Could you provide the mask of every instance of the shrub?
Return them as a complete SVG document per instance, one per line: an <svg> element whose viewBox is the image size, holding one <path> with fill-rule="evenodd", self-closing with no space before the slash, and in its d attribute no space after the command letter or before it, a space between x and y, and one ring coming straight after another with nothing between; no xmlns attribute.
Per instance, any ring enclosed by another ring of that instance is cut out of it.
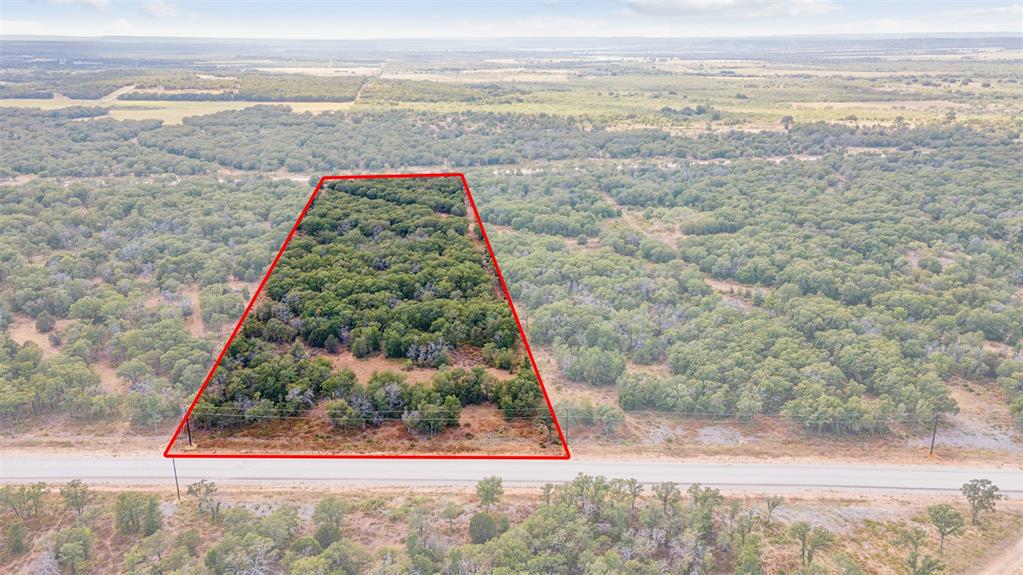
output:
<svg viewBox="0 0 1023 575"><path fill-rule="evenodd" d="M469 530L470 539L473 544L483 544L497 536L498 532L498 527L496 522L490 514L485 512L478 512L470 519Z"/></svg>

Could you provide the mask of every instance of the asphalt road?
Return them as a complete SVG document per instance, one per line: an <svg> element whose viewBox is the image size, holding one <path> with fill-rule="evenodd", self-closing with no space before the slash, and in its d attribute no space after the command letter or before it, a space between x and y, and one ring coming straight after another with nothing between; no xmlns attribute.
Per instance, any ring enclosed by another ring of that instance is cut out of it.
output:
<svg viewBox="0 0 1023 575"><path fill-rule="evenodd" d="M1012 498L1023 499L1023 468L963 468L934 466L882 465L754 463L735 464L658 461L608 461L586 460L555 461L369 460L249 460L177 459L176 464L179 480L184 483L204 478L227 484L278 484L282 486L325 485L362 485L385 486L423 485L434 486L472 484L486 476L498 474L507 484L528 485L568 481L580 473L613 477L634 477L645 483L672 481L682 484L697 482L725 489L759 492L829 491L846 492L956 492L963 483L974 478L988 478ZM173 484L172 460L162 458L17 456L0 455L0 482L48 481L59 482L77 478L91 483L128 484Z"/></svg>

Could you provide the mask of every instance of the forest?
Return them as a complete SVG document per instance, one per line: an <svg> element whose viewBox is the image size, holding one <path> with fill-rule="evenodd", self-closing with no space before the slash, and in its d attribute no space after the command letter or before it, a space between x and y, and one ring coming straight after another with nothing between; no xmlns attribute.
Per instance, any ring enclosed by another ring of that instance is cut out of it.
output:
<svg viewBox="0 0 1023 575"><path fill-rule="evenodd" d="M334 427L344 432L401 420L408 432L427 437L458 424L462 407L488 402L499 406L507 419L537 419L545 407L538 382L521 345L519 333L475 224L470 228L461 179L448 177L334 181L324 184L274 268L256 302L200 398L192 418L200 428L228 429L274 417L295 417L322 403ZM404 374L391 370L377 371L360 383L351 368L333 369L327 354L350 353L354 360L380 355L405 362L405 366L437 369L429 384L410 384ZM484 370L484 365L505 370L503 379ZM484 363L476 363L475 349Z"/></svg>
<svg viewBox="0 0 1023 575"><path fill-rule="evenodd" d="M189 328L201 313L208 327L237 321L250 294L228 282L259 280L308 193L308 187L290 182L248 178L230 183L209 179L181 180L170 176L153 181L115 180L98 188L87 181L64 186L48 179L7 190L0 211L2 241L0 279L4 287L0 322L5 328L24 317L43 339L18 346L7 331L2 335L0 413L11 424L29 417L64 414L76 421L130 421L143 431L164 430L178 418L204 377L221 338ZM117 373L101 384L97 369L101 366Z"/></svg>
<svg viewBox="0 0 1023 575"><path fill-rule="evenodd" d="M503 40L435 50L428 42L338 43L93 39L31 41L4 37L0 42L0 448L23 469L57 460L51 480L0 478L0 564L15 573L167 575L397 575L882 573L928 575L996 569L1021 533L1020 503L1008 489L968 472L947 491L805 491L695 484L681 460L750 461L750 468L909 469L1016 469L1023 451L1023 82L1016 38L633 40L615 47L587 38L542 50L510 48ZM431 487L406 476L342 485L202 479L186 459L157 460L250 302L252 306L172 453L235 453L424 454L568 452L588 472L622 466L622 478L562 474L527 484L497 468ZM556 429L459 180L334 181L322 191L257 298L255 292L321 175L464 172L560 425ZM72 480L81 461L96 469L121 457L125 469L152 463L152 478Z"/></svg>
<svg viewBox="0 0 1023 575"><path fill-rule="evenodd" d="M1017 358L990 352L992 345L1016 346L1023 329L1020 296L1023 217L1018 213L1020 145L1014 133L947 126L856 129L813 124L773 133L710 135L670 145L695 147L697 156L720 155L721 159L672 168L655 159L622 167L587 161L584 172L568 166L531 174L471 172L485 221L496 228L494 241L514 297L526 310L530 339L554 352L567 379L598 386L617 385L622 408L709 417L783 415L815 432L887 432L896 424L918 425L957 410L944 385L953 377L997 379L1013 401L1023 390L1023 368ZM216 250L149 248L132 239L115 261L88 248L110 244L99 232L112 221L115 238L126 214L157 215L147 204L200 200L201 223L169 216L147 223L150 243L181 229L216 230L232 225L250 243L249 221L272 226L278 239L286 226L281 208L232 206L240 215L230 222L208 211L228 198L195 192L208 184L189 178L164 189L162 200L124 191L113 181L99 193L82 182L53 195L92 215L88 218L49 199L55 186L40 182L13 189L5 206L9 235L4 312L76 320L62 333L67 349L86 362L107 355L116 365L134 357L102 349L109 339L100 328L117 312L72 311L72 304L90 293L106 306L129 305L130 275L176 280L171 293L196 280L204 286L233 279L256 280L272 254L272 243L224 244ZM251 159L229 161L252 169L268 158L261 150L279 150L269 168L277 168L290 153L268 138L251 136L244 126L277 122L274 134L286 134L289 125L323 124L324 131L306 137L332 153L359 140L337 127L395 135L404 145L372 144L383 166L409 162L415 123L496 122L494 133L477 127L457 140L427 139L434 154L455 154L454 148L488 150L518 133L541 137L531 119L481 114L440 116L399 112L359 116L291 114L284 108L256 107L198 118L179 127L95 118L102 110L72 108L57 112L3 111L12 126L1 168L10 173L125 175L161 172L200 173L229 160L169 144L188 131L198 144ZM415 342L417 364L434 364L443 353L425 333L453 342L507 346L508 326L467 334L462 319L433 325L440 316L467 314L445 298L480 289L480 269L431 285L432 301L414 309L400 307L385 319L402 325L385 333L380 317L349 315L349 332L310 314L299 329L289 328L264 305L257 312L278 330L279 344L300 336L313 346L326 346L328 333L357 355L378 352L405 358ZM428 215L424 210L465 208L433 202L416 216L436 233L463 233L464 222ZM62 155L40 152L53 134L70 127L84 135L64 141ZM671 377L628 373L627 363L668 365ZM558 130L578 147L573 119L544 128L545 143ZM606 133L602 152L560 148L559 152L602 155L628 135ZM396 274L391 290L405 298L421 287ZM297 318L310 309L305 301L276 311ZM297 210L300 185L276 183L275 190L293 190L290 207ZM275 278L268 288L278 298L295 287ZM338 171L352 165L324 156L321 167ZM729 294L711 289L706 279L733 283ZM812 159L763 160L793 150ZM42 212L58 226L41 226L27 215ZM205 363L188 351L190 378ZM145 361L158 376L172 373L156 359ZM36 254L47 254L46 269L27 263ZM349 232L364 238L373 231L355 227ZM874 153L850 153L855 146L878 150ZM10 414L25 400L7 400ZM730 349L728 357L710 351Z"/></svg>
<svg viewBox="0 0 1023 575"><path fill-rule="evenodd" d="M381 170L440 165L459 167L510 165L531 161L626 159L638 161L666 158L703 162L823 155L858 148L883 150L957 147L1001 147L1000 154L1015 154L1016 134L990 129L975 129L954 125L914 128L907 126L857 128L826 123L796 124L781 132L709 131L692 138L672 138L662 130L649 128L622 130L605 123L574 117L477 112L443 113L398 110L352 114L334 112L294 114L288 106L255 105L245 109L185 118L183 125L163 125L155 121L113 121L105 117L107 109L100 107L72 107L49 111L0 107L6 130L0 137L5 150L0 167L3 173L60 176L137 175L172 172L182 175L204 173L218 166L242 170L329 173L347 170ZM630 206L650 205L660 200L653 190L628 188L615 195L617 201ZM709 233L730 231L711 220L688 223ZM58 134L69 134L70 141L53 150L52 143Z"/></svg>
<svg viewBox="0 0 1023 575"><path fill-rule="evenodd" d="M198 386L229 326L244 307L310 190L304 181L328 173L464 168L531 342L552 360L569 424L600 430L605 438L630 428L619 420L650 416L743 422L785 421L814 434L895 436L956 418L964 384L992 392L1023 426L1023 215L1019 211L1021 146L1018 124L964 119L964 109L921 120L910 105L916 93L858 89L850 78L789 76L792 92L813 97L897 102L891 121L815 121L817 115L795 109L750 128L709 84L640 63L565 64L585 76L560 85L505 81L470 83L372 78L351 110L299 114L285 103L186 116L182 122L114 119L112 103L42 109L0 106L0 176L4 182L0 221L0 325L5 327L0 415L15 434L23 423L58 414L74 420L132 422L132 429L164 434ZM368 261L330 251L281 264L301 275L319 261L355 263L390 276L371 297L355 298L350 290L367 288L366 277L321 274L270 281L272 303L262 302L236 344L269 351L288 366L257 406L244 393L213 407L224 411L297 410L313 397L330 398L342 423L372 386L368 375L351 384L359 397L342 396L350 377L325 381L316 356L339 352L400 361L387 382L404 412L414 385L399 365L406 360L416 369L464 368L468 391L453 394L462 406L501 401L491 377L458 363L457 344L481 349L480 361L519 375L521 358L508 350L509 320L483 293L481 270L460 265L454 275L412 282L408 262ZM26 64L5 72L3 90L11 95L50 91L76 98L96 98L132 84L120 99L149 91L248 90L273 99L328 91L349 97L366 76L331 77L254 71L204 73L167 65L128 72L118 66L69 72ZM1012 106L1018 79L999 65L974 63L976 82L931 63L912 74L876 65L892 83L949 89L952 100ZM459 203L405 204L406 198L355 197L367 209L395 200L418 215L416 226L447 237L466 234ZM777 79L711 67L697 77L729 76L727 101L756 104ZM410 232L327 228L316 232L377 246ZM508 107L533 102L539 91L575 106L570 114ZM665 116L687 116L684 133L664 128ZM588 104L622 106L620 115L588 113ZM428 299L389 308L384 295ZM448 393L414 400L441 410ZM591 391L607 394L588 409L583 398ZM344 284L337 293L321 291L327 281ZM445 59L437 74L458 71Z"/></svg>

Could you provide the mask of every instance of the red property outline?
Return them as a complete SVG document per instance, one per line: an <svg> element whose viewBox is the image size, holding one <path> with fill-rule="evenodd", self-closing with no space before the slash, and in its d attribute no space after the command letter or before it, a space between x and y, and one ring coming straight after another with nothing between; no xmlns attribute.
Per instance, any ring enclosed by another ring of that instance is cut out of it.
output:
<svg viewBox="0 0 1023 575"><path fill-rule="evenodd" d="M447 173L339 175L321 177L292 228L249 301L242 315L177 427L163 453L164 458L212 458L239 459L259 458L282 459L396 459L531 460L568 460L571 456L568 445L544 384L526 336L471 192L464 173ZM459 178L474 214L493 265L510 308L532 368L539 384L559 437L564 453L560 455L484 455L462 454L294 454L281 453L259 454L226 454L170 453L192 412L212 378L216 370L242 326L264 286L325 182L339 180L412 178Z"/></svg>

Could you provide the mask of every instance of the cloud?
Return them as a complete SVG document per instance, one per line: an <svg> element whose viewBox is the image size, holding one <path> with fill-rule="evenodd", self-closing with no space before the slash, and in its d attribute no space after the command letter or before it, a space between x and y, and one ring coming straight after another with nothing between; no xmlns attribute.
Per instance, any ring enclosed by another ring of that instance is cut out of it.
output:
<svg viewBox="0 0 1023 575"><path fill-rule="evenodd" d="M48 0L50 4L80 4L90 6L96 8L107 8L110 4L110 0Z"/></svg>
<svg viewBox="0 0 1023 575"><path fill-rule="evenodd" d="M45 32L44 26L39 22L23 20L14 20L0 19L0 35L20 35L41 34Z"/></svg>
<svg viewBox="0 0 1023 575"><path fill-rule="evenodd" d="M636 12L665 17L676 17L698 15L725 14L746 19L773 17L790 17L832 13L839 8L832 0L627 0L627 6Z"/></svg>
<svg viewBox="0 0 1023 575"><path fill-rule="evenodd" d="M1018 4L1014 5L998 6L945 10L940 14L952 16L1018 16L1023 15L1023 4Z"/></svg>
<svg viewBox="0 0 1023 575"><path fill-rule="evenodd" d="M130 35L134 28L127 20L122 18L114 21L107 28L107 33L115 35Z"/></svg>
<svg viewBox="0 0 1023 575"><path fill-rule="evenodd" d="M178 16L178 11L177 7L162 0L148 0L142 7L142 12L151 17L161 19L170 19Z"/></svg>

